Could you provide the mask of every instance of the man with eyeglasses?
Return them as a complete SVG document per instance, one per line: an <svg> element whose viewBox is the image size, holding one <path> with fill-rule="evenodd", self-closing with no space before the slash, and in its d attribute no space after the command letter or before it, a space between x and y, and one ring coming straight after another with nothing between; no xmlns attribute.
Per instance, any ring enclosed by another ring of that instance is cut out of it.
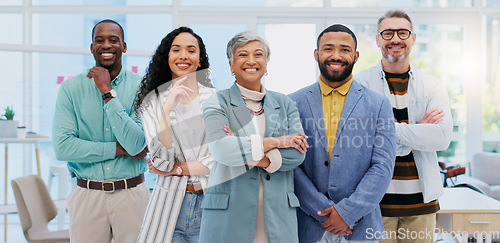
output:
<svg viewBox="0 0 500 243"><path fill-rule="evenodd" d="M376 37L377 44L382 52L382 60L375 66L357 75L355 79L367 87L389 98L395 118L397 141L395 164L393 178L385 195L380 204L384 225L384 234L387 242L433 242L433 234L436 223L436 213L439 209L438 199L443 193L436 151L447 149L451 140L452 130L452 120L447 92L443 83L434 77L421 71L411 64L409 56L416 39L411 19L403 10L390 10L378 20L378 33Z"/></svg>

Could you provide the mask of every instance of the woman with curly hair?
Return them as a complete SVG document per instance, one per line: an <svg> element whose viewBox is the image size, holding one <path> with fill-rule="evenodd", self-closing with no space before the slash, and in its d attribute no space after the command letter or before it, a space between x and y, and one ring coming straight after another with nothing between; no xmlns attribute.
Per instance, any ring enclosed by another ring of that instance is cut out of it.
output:
<svg viewBox="0 0 500 243"><path fill-rule="evenodd" d="M207 146L201 105L215 90L209 81L209 63L205 46L201 38L188 27L180 27L169 33L161 42L153 56L140 87L135 106L136 112L141 114L144 131L150 155L148 162L150 172L158 175L137 242L198 242L202 211L200 207L213 161Z"/></svg>

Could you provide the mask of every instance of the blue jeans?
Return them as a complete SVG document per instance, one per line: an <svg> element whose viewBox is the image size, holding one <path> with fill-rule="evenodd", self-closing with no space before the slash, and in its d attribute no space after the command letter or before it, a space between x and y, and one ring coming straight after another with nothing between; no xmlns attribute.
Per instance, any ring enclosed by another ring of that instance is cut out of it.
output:
<svg viewBox="0 0 500 243"><path fill-rule="evenodd" d="M203 193L198 193L186 192L183 201L178 218L172 240L172 243L182 242L189 243L198 243L199 239L200 229L202 214L201 203L203 199Z"/></svg>
<svg viewBox="0 0 500 243"><path fill-rule="evenodd" d="M379 241L355 241L357 240L351 241L346 240L343 235L336 235L332 234L327 231L326 230L322 238L318 243L375 243Z"/></svg>

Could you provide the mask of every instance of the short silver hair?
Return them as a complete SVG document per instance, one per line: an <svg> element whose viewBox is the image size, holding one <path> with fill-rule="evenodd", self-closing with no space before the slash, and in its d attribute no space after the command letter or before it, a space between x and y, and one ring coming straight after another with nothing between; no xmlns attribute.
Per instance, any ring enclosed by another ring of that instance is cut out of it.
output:
<svg viewBox="0 0 500 243"><path fill-rule="evenodd" d="M410 23L411 31L413 31L413 24L411 19L407 13L403 10L397 9L393 9L395 10L390 10L388 11L382 16L378 19L378 28L380 31L380 26L382 21L388 18L403 18L407 20Z"/></svg>
<svg viewBox="0 0 500 243"><path fill-rule="evenodd" d="M270 58L270 49L269 45L265 39L257 34L257 33L253 31L247 30L248 31L244 31L237 34L229 41L227 45L227 49L226 53L229 61L233 64L234 53L237 48L243 46L252 41L258 41L264 44L267 62Z"/></svg>

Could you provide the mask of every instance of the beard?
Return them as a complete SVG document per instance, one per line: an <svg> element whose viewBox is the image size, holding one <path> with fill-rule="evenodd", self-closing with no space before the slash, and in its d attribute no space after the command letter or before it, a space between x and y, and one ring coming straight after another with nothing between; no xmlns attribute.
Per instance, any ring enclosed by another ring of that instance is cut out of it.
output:
<svg viewBox="0 0 500 243"><path fill-rule="evenodd" d="M383 57L387 59L386 60L392 63L404 61L406 59L407 55L405 54L402 55L398 58L397 58L393 56L387 52L383 52Z"/></svg>
<svg viewBox="0 0 500 243"><path fill-rule="evenodd" d="M405 48L405 52L399 57L397 58L390 54L389 53L389 49L387 45L384 50L384 48L382 48L382 54L384 58L388 61L392 63L404 61L408 56L410 51L406 50L406 47L403 48Z"/></svg>
<svg viewBox="0 0 500 243"><path fill-rule="evenodd" d="M322 63L318 61L319 68L321 73L324 78L331 82L339 82L343 81L348 77L351 75L353 69L354 63L350 63L343 61L333 61L329 60L331 61L326 61L322 62ZM332 63L330 62L344 64L345 66L344 70L341 72L330 72L327 67L328 63Z"/></svg>

